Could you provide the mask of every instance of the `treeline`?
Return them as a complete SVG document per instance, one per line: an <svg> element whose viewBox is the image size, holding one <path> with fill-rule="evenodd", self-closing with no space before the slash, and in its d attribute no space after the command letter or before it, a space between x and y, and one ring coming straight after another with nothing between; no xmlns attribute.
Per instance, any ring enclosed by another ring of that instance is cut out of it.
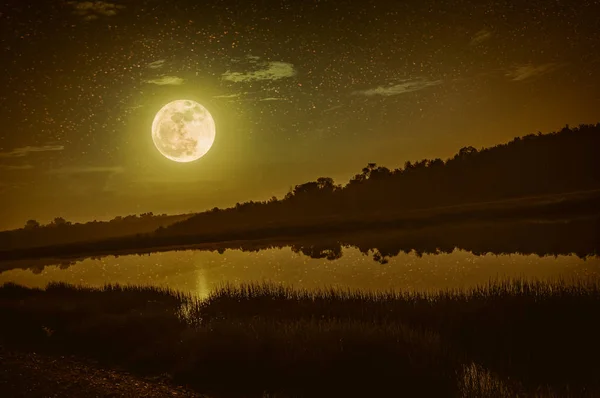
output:
<svg viewBox="0 0 600 398"><path fill-rule="evenodd" d="M274 197L267 201L239 203L234 207L226 209L215 208L210 211L198 214L158 232L162 234L184 235L268 225L292 225L313 220L354 218L393 217L406 211L514 198L589 190L600 188L600 123L595 125L583 125L572 129L567 126L558 132L547 134L532 134L514 139L509 143L479 150L473 147L462 148L455 156L447 160L437 159L406 162L403 168L391 169L370 163L344 186L335 184L333 179L325 177L296 186L281 200Z"/></svg>
<svg viewBox="0 0 600 398"><path fill-rule="evenodd" d="M404 166L393 170L371 163L345 185L338 185L330 178L325 177L296 186L281 199L274 197L267 201L239 203L228 209L216 208L196 215L158 216L148 213L138 216L118 217L108 222L95 221L84 224L72 224L60 217L44 227L32 219L22 229L0 232L0 251L110 240L87 247L62 247L61 251L83 250L88 251L94 248L133 250L153 247L190 244L223 240L257 239L278 236L294 236L364 229L421 227L434 224L511 218L542 217L576 216L580 213L597 213L598 197L567 199L562 203L547 205L547 195L600 189L600 124L563 129L556 133L530 135L496 146L479 150L472 147L462 148L453 158L406 162Z"/></svg>
<svg viewBox="0 0 600 398"><path fill-rule="evenodd" d="M28 220L23 228L0 232L0 250L10 250L44 246L60 245L83 241L93 241L152 232L159 228L184 220L190 216L189 214L179 215L169 215L165 214L155 215L151 212L138 215L118 216L109 221L93 221L85 223L73 223L59 216L45 226L34 220Z"/></svg>
<svg viewBox="0 0 600 398"><path fill-rule="evenodd" d="M48 265L58 265L64 269L86 258L98 259L111 255L147 255L158 252L176 250L193 250L223 253L227 250L239 250L243 252L258 252L264 250L289 248L294 252L315 259L337 260L343 257L346 248L357 248L363 254L382 264L401 254L413 253L418 256L452 253L456 249L470 252L476 255L509 255L513 254L545 256L562 256L575 255L582 259L600 255L600 217L580 217L569 221L562 220L528 221L509 221L438 225L415 229L369 230L358 233L342 232L292 237L277 237L255 240L223 240L191 246L175 246L176 241L171 245L160 245L151 240L151 244L124 251L120 244L127 243L126 238L109 242L91 242L88 247L66 247L34 248L17 252L0 252L0 272L20 268L39 273ZM19 262L9 260L31 259ZM136 247L130 244L128 248Z"/></svg>

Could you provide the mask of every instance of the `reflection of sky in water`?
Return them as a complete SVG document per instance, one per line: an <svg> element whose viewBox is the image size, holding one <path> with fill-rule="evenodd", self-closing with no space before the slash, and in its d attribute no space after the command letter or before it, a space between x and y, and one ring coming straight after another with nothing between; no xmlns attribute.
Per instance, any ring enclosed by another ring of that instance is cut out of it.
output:
<svg viewBox="0 0 600 398"><path fill-rule="evenodd" d="M466 287L487 282L491 278L521 277L542 279L596 277L600 266L600 258L592 257L585 260L573 256L545 257L516 255L502 256L490 255L476 256L464 251L455 251L451 254L425 255L420 258L412 254L404 254L391 258L388 264L383 265L362 254L356 248L345 248L343 256L340 260L312 259L286 248L265 250L258 252L244 252L237 250L228 250L222 255L216 252L198 251L173 251L141 256L135 255L102 258L98 260L87 259L65 269L49 265L39 275L27 270L12 270L0 274L0 284L10 281L29 286L44 287L48 282L57 281L95 286L100 286L106 283L162 285L185 291L198 293L202 296L221 284L228 282L235 283L257 281L269 281L307 288L331 286L379 290L399 289L414 290Z"/></svg>

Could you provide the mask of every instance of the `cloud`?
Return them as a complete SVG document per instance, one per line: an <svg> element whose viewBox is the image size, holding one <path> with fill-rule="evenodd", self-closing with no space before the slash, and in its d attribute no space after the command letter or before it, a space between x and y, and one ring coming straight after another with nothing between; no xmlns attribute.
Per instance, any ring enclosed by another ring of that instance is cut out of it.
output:
<svg viewBox="0 0 600 398"><path fill-rule="evenodd" d="M248 94L246 93L233 93L235 94L231 94L223 95L213 96L214 99L236 99L240 97L244 94Z"/></svg>
<svg viewBox="0 0 600 398"><path fill-rule="evenodd" d="M492 38L493 35L491 31L487 29L483 29L479 31L471 38L470 44L471 46L475 46L479 45Z"/></svg>
<svg viewBox="0 0 600 398"><path fill-rule="evenodd" d="M30 170L34 168L34 166L27 164L23 164L25 165L0 165L0 170L16 171L21 170Z"/></svg>
<svg viewBox="0 0 600 398"><path fill-rule="evenodd" d="M382 96L390 96L399 95L422 90L434 86L441 84L443 80L431 80L418 79L414 80L404 80L397 84L386 86L381 86L371 89L355 91L354 95L373 96L379 95Z"/></svg>
<svg viewBox="0 0 600 398"><path fill-rule="evenodd" d="M0 194L4 194L12 190L13 190L17 189L23 185L24 184L14 183L7 183L0 181Z"/></svg>
<svg viewBox="0 0 600 398"><path fill-rule="evenodd" d="M185 80L181 78L176 76L163 76L156 79L147 80L146 83L154 84L157 85L161 86L166 85L182 85L184 81Z"/></svg>
<svg viewBox="0 0 600 398"><path fill-rule="evenodd" d="M329 112L339 109L343 108L344 105L338 104L340 105L335 105L328 108L323 111L324 112L326 113Z"/></svg>
<svg viewBox="0 0 600 398"><path fill-rule="evenodd" d="M546 63L548 64L536 65L531 64L521 65L516 67L512 70L506 73L506 77L510 78L513 81L523 81L549 73L557 69L558 65L553 63Z"/></svg>
<svg viewBox="0 0 600 398"><path fill-rule="evenodd" d="M161 59L161 60L154 61L147 64L147 67L151 69L159 69L163 67L166 61L165 59Z"/></svg>
<svg viewBox="0 0 600 398"><path fill-rule="evenodd" d="M284 101L288 100L286 98L276 97L268 97L266 98L262 98L257 101Z"/></svg>
<svg viewBox="0 0 600 398"><path fill-rule="evenodd" d="M245 92L241 92L230 94L225 94L221 95L213 96L213 99L217 99L233 101L254 101L258 102L271 101L287 101L288 99L280 97L265 97L255 96L264 93L264 89L263 91Z"/></svg>
<svg viewBox="0 0 600 398"><path fill-rule="evenodd" d="M116 15L118 11L125 8L123 5L102 1L71 1L67 3L75 8L74 9L73 13L88 21L97 19L102 16L108 17Z"/></svg>
<svg viewBox="0 0 600 398"><path fill-rule="evenodd" d="M98 195L117 195L124 190L131 187L131 183L128 179L124 168L120 166L71 166L48 170L46 174L54 176L53 178L63 181L64 185L70 194L83 196Z"/></svg>
<svg viewBox="0 0 600 398"><path fill-rule="evenodd" d="M83 166L79 167L68 167L52 169L47 172L47 174L60 175L66 175L89 174L100 174L104 173L111 174L119 174L125 171L123 167L119 166L110 166L106 167L102 166Z"/></svg>
<svg viewBox="0 0 600 398"><path fill-rule="evenodd" d="M27 146L13 149L12 151L6 152L0 152L0 158L7 158L22 157L26 156L31 153L45 152L56 151L60 151L64 150L64 146L60 145L45 145L43 146Z"/></svg>
<svg viewBox="0 0 600 398"><path fill-rule="evenodd" d="M242 82L265 81L269 80L272 81L278 80L295 76L297 72L292 64L284 62L259 62L257 57L249 56L250 62L258 67L258 69L246 72L235 72L227 71L222 76L223 80L229 81L237 83Z"/></svg>

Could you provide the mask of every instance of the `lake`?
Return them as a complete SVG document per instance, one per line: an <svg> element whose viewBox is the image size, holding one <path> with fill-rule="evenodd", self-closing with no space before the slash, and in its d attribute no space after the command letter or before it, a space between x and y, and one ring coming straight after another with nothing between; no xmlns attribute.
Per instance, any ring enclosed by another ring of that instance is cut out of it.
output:
<svg viewBox="0 0 600 398"><path fill-rule="evenodd" d="M158 285L193 293L203 297L221 284L266 281L307 288L329 287L356 288L380 291L391 290L434 290L446 288L462 288L484 283L496 278L579 279L599 276L600 258L594 256L583 259L572 255L546 256L515 254L496 255L492 254L478 255L458 249L448 253L418 255L414 253L401 253L382 263L352 247L343 247L341 257L332 260L325 258L314 258L295 252L289 247L248 252L237 249L228 249L221 254L215 251L190 250L161 252L142 255L109 256L93 259L86 259L67 265L48 265L41 269L13 269L0 273L0 283L13 282L33 287L43 287L49 282L65 282L90 286L101 286L107 283Z"/></svg>
<svg viewBox="0 0 600 398"><path fill-rule="evenodd" d="M23 260L12 263L0 263L0 283L13 282L32 287L43 287L50 282L62 282L92 286L101 286L108 283L154 285L165 286L204 297L222 284L267 281L305 288L336 287L379 291L394 290L421 291L469 287L486 283L492 279L520 278L553 279L578 279L597 278L600 271L600 258L598 254L600 222L595 218L552 223L536 221L447 226L409 230L375 231L337 236L319 236L213 243L184 249L120 255L108 253L89 258Z"/></svg>

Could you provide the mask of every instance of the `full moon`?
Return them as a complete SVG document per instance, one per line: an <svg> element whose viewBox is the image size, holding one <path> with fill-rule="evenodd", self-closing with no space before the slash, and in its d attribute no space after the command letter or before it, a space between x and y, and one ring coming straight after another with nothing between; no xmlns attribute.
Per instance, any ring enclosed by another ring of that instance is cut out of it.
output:
<svg viewBox="0 0 600 398"><path fill-rule="evenodd" d="M192 162L205 155L213 145L216 132L214 119L207 109L197 102L189 100L177 100L167 104L156 114L152 126L152 136L154 144L161 154L171 160L178 162Z"/></svg>

